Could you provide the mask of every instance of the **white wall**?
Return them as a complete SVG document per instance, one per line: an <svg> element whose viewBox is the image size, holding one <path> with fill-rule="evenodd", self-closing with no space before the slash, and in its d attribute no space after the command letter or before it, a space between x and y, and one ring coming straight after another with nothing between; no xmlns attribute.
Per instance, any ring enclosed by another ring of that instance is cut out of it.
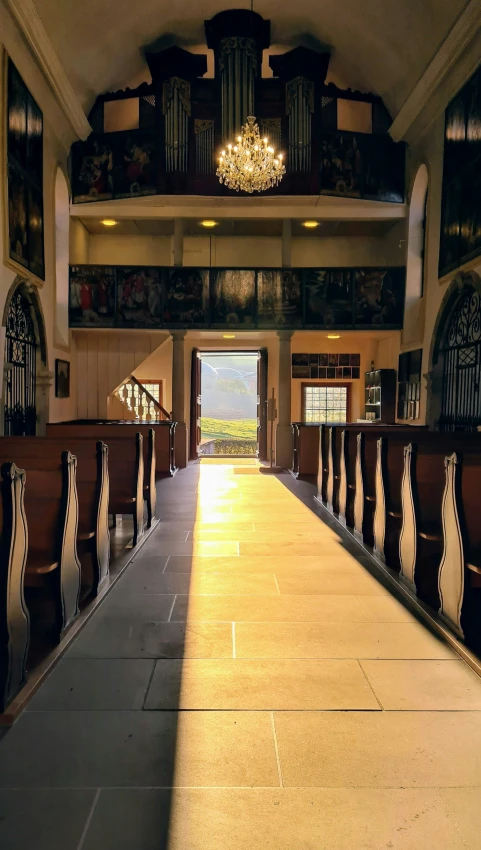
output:
<svg viewBox="0 0 481 850"><path fill-rule="evenodd" d="M372 360L378 367L378 337L374 334L359 332L351 334L340 332L340 340L328 340L326 331L320 332L300 332L295 334L291 342L291 352L296 353L339 353L360 354L361 361L360 370L360 378L351 380L339 379L330 381L292 378L291 387L291 421L301 421L301 396L303 383L323 384L330 383L349 383L351 388L351 421L362 417L364 413L364 374L370 367Z"/></svg>
<svg viewBox="0 0 481 850"><path fill-rule="evenodd" d="M151 380L161 380L163 392L163 406L169 413L172 409L172 337L169 335L133 372L134 376L142 383Z"/></svg>
<svg viewBox="0 0 481 850"><path fill-rule="evenodd" d="M123 330L125 331L74 331L73 335L76 341L78 374L81 378L78 383L77 392L78 418L107 418L107 400L110 394L144 362L162 343L168 335L163 331L153 332Z"/></svg>
<svg viewBox="0 0 481 850"><path fill-rule="evenodd" d="M382 237L292 238L292 267L370 266L375 265L400 266L405 262L404 222L398 222ZM280 238L270 237L214 237L200 236L184 238L183 265L205 267L280 267L282 263L282 243ZM83 241L77 233L71 243L76 262L82 262L78 258L84 251L88 258L90 264L172 265L171 237L161 237L118 235L89 235L87 252Z"/></svg>
<svg viewBox="0 0 481 850"><path fill-rule="evenodd" d="M0 2L0 114L2 118L0 125L0 154L3 176L3 165L5 154L5 105L4 100L6 88L5 73L5 52L9 54L43 112L44 121L44 227L46 276L44 285L38 290L44 318L49 370L53 373L56 358L71 360L71 395L69 399L56 399L53 381L49 395L49 417L51 421L74 417L76 413L76 369L75 347L55 344L55 180L58 164L67 172L67 158L70 146L74 139L73 131L56 101L50 88L5 5ZM17 273L5 265L7 260L5 240L0 238L0 316L3 315L7 296ZM4 187L2 178L0 205L0 233L7 233L7 212L4 202ZM22 272L22 278L28 279L28 272ZM0 356L3 364L4 351Z"/></svg>

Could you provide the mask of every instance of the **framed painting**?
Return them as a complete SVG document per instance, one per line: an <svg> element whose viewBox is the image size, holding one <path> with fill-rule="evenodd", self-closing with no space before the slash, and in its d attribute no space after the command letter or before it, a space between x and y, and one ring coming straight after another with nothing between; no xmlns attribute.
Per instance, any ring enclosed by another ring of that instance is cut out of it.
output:
<svg viewBox="0 0 481 850"><path fill-rule="evenodd" d="M129 197L155 194L157 190L157 171L155 139L153 131L137 131L124 134L119 134L114 148L114 196L119 197Z"/></svg>
<svg viewBox="0 0 481 850"><path fill-rule="evenodd" d="M117 324L122 327L154 328L162 326L162 286L160 270L155 268L133 267L131 268L117 269L116 275L117 289Z"/></svg>
<svg viewBox="0 0 481 850"><path fill-rule="evenodd" d="M255 272L251 270L236 269L232 270L224 270L216 269L211 271L211 289L210 293L211 325L216 326L230 326L246 329L255 327L256 321L256 289Z"/></svg>
<svg viewBox="0 0 481 850"><path fill-rule="evenodd" d="M44 246L43 173L43 113L25 85L12 60L8 58L6 71L7 75L6 134L6 155L8 230L6 242L6 263L16 271L29 270L35 282L43 282L45 277Z"/></svg>
<svg viewBox="0 0 481 850"><path fill-rule="evenodd" d="M174 268L165 271L165 277L164 323L167 327L204 326L209 323L209 269Z"/></svg>
<svg viewBox="0 0 481 850"><path fill-rule="evenodd" d="M57 359L55 361L55 396L58 398L70 398L70 362L65 360Z"/></svg>
<svg viewBox="0 0 481 850"><path fill-rule="evenodd" d="M108 137L103 135L98 138L92 136L85 142L76 142L71 148L71 171L73 202L78 203L113 199L113 155L112 144Z"/></svg>
<svg viewBox="0 0 481 850"><path fill-rule="evenodd" d="M355 271L355 320L356 326L385 326L402 327L404 301L405 279L405 268L392 268L390 269L359 269Z"/></svg>
<svg viewBox="0 0 481 850"><path fill-rule="evenodd" d="M284 269L282 270L260 270L257 274L258 324L259 328L291 328L302 327L303 321L301 290L301 272L294 269Z"/></svg>
<svg viewBox="0 0 481 850"><path fill-rule="evenodd" d="M353 321L352 298L352 272L348 269L310 269L305 272L304 282L305 316L306 327L322 327L327 328L352 326Z"/></svg>
<svg viewBox="0 0 481 850"><path fill-rule="evenodd" d="M362 179L363 161L358 135L345 131L346 132L327 133L322 135L320 157L320 186L322 194L360 198L362 194Z"/></svg>
<svg viewBox="0 0 481 850"><path fill-rule="evenodd" d="M115 268L106 266L72 266L70 270L70 326L86 328L93 327L113 327L115 322Z"/></svg>

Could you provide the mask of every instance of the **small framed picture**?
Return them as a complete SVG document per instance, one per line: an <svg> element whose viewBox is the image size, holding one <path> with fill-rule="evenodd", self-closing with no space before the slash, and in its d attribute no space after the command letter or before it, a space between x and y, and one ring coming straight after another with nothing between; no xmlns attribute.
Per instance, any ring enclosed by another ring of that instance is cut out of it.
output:
<svg viewBox="0 0 481 850"><path fill-rule="evenodd" d="M70 395L70 362L65 360L55 359L55 396L58 398L68 398Z"/></svg>

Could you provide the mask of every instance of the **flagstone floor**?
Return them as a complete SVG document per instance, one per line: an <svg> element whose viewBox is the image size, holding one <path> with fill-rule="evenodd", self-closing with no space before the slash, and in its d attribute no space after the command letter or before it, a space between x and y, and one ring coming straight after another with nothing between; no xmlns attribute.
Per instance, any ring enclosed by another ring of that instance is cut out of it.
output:
<svg viewBox="0 0 481 850"><path fill-rule="evenodd" d="M0 741L0 847L4 850L385 850L479 850L481 842L481 681L447 645L431 633L371 574L354 541L342 537L312 500L312 488L285 476L262 475L254 462L213 460L197 463L158 485L161 522L14 726Z"/></svg>

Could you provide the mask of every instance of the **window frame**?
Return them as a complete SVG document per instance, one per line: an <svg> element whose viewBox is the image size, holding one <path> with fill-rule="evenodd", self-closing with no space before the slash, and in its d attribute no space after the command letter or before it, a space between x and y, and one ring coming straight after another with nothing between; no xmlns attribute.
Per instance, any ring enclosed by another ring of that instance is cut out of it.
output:
<svg viewBox="0 0 481 850"><path fill-rule="evenodd" d="M143 378L141 379L137 378L140 384L142 384L147 390L147 385L159 385L159 404L163 407L163 379L147 379Z"/></svg>
<svg viewBox="0 0 481 850"><path fill-rule="evenodd" d="M330 388L346 388L346 422L351 422L351 398L352 382L324 381L301 382L301 420L303 424L307 424L305 418L306 407L305 400L305 389L310 388L317 387L321 388L325 387Z"/></svg>

